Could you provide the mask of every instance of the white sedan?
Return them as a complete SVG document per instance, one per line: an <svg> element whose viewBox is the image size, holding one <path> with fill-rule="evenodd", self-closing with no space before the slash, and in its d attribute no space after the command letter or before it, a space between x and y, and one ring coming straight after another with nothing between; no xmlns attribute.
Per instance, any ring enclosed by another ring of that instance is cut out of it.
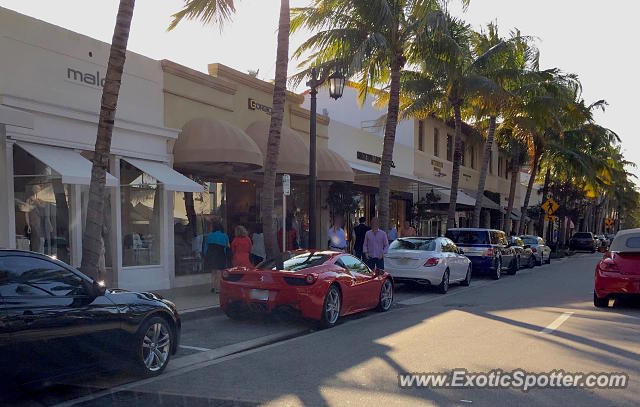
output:
<svg viewBox="0 0 640 407"><path fill-rule="evenodd" d="M396 282L410 281L422 284L436 286L441 293L447 293L450 283L457 282L465 286L470 285L472 269L471 262L451 240L445 237L432 238L428 237L397 238L390 246L384 260L385 264L385 270L391 274Z"/></svg>

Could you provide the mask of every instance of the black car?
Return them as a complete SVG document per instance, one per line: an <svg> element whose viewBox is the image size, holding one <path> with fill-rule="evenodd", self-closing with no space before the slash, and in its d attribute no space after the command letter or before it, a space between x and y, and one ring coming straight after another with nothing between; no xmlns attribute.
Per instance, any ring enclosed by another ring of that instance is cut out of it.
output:
<svg viewBox="0 0 640 407"><path fill-rule="evenodd" d="M534 254L530 246L525 244L523 240L519 237L515 236L511 236L508 238L509 246L514 249L517 259L518 268L524 267L533 268L536 264L536 259Z"/></svg>
<svg viewBox="0 0 640 407"><path fill-rule="evenodd" d="M58 374L48 369L55 365L63 371L89 365L111 357L131 363L142 375L151 376L159 374L166 368L170 358L177 351L181 328L181 322L174 304L152 293L140 293L117 289L106 289L98 283L66 264L41 254L12 250L0 250L0 366L3 376L10 374L18 384L28 382L35 375L38 381L40 370L47 370L47 374Z"/></svg>
<svg viewBox="0 0 640 407"><path fill-rule="evenodd" d="M594 236L591 232L577 232L570 238L569 244L570 250L574 251L578 250L589 251L592 253L595 253L597 246L597 242Z"/></svg>
<svg viewBox="0 0 640 407"><path fill-rule="evenodd" d="M515 254L515 250L509 246L506 235L503 231L479 228L453 228L447 230L446 237L452 240L458 247L463 249L465 255L471 260L474 272L486 272L493 276L494 279L499 279L504 268L508 269L510 274L515 274L518 268L518 264Z"/></svg>

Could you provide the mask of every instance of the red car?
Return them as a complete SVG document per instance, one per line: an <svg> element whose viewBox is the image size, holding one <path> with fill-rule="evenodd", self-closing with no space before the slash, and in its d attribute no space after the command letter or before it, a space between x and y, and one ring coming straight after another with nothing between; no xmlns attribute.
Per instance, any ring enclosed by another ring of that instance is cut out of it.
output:
<svg viewBox="0 0 640 407"><path fill-rule="evenodd" d="M266 261L253 268L231 268L223 271L220 289L220 302L222 310L231 318L237 318L246 310L261 312L270 312L279 308L288 308L300 312L303 317L319 321L323 327L330 327L336 324L339 317L375 308L383 312L389 310L393 302L394 288L393 280L389 273L382 271L373 271L359 259L348 254L330 251L296 251L284 253L283 269L276 269L275 261Z"/></svg>
<svg viewBox="0 0 640 407"><path fill-rule="evenodd" d="M594 294L594 305L597 307L607 307L610 298L621 295L636 294L640 294L640 229L620 230L616 235L607 251L596 267L595 275Z"/></svg>

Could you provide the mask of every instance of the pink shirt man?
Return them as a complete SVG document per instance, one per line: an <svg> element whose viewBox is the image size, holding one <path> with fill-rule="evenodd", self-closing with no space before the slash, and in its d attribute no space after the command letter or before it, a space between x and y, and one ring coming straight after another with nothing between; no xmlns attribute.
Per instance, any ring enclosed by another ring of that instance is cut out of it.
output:
<svg viewBox="0 0 640 407"><path fill-rule="evenodd" d="M373 229L366 232L363 247L363 252L367 257L371 258L382 259L387 252L389 245L386 233L382 230L378 228L375 232Z"/></svg>

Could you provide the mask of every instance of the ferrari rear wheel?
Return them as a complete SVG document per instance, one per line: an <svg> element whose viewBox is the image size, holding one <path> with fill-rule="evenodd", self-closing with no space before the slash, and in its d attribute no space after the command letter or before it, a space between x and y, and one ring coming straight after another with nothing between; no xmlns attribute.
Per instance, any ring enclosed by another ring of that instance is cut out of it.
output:
<svg viewBox="0 0 640 407"><path fill-rule="evenodd" d="M392 282L387 278L383 283L381 287L380 295L377 310L381 312L385 312L389 310L392 306L394 293L393 286Z"/></svg>
<svg viewBox="0 0 640 407"><path fill-rule="evenodd" d="M595 307L599 308L603 308L608 307L609 301L608 297L600 298L597 295L594 290L593 298L594 304Z"/></svg>
<svg viewBox="0 0 640 407"><path fill-rule="evenodd" d="M335 285L331 285L328 290L324 300L322 316L320 322L322 327L327 328L333 327L338 320L340 313L341 306L341 302L340 291Z"/></svg>

